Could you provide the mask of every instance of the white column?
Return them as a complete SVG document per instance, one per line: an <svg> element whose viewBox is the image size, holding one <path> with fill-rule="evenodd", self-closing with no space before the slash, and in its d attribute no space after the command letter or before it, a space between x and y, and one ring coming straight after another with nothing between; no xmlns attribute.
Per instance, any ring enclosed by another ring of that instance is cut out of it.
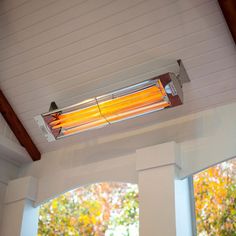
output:
<svg viewBox="0 0 236 236"><path fill-rule="evenodd" d="M16 180L10 181L8 185L5 200L4 210L3 215L3 219L1 231L1 236L37 236L38 216L38 209L33 206L35 200L37 187L37 182L35 178L31 177L25 177Z"/></svg>
<svg viewBox="0 0 236 236"><path fill-rule="evenodd" d="M139 174L139 190L140 224L140 236L152 236L156 235L165 236L192 236L190 206L189 202L183 203L183 201L187 199L181 197L181 190L185 191L183 186L184 182L176 182L176 177L178 172L181 167L180 157L177 143L172 142L138 150L137 153L136 167ZM182 213L177 206L183 206L186 208ZM183 196L187 196L183 192Z"/></svg>

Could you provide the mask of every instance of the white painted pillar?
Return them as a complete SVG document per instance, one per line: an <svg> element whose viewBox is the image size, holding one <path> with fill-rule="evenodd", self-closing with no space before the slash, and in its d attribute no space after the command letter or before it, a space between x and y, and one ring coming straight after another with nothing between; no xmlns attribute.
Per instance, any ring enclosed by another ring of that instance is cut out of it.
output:
<svg viewBox="0 0 236 236"><path fill-rule="evenodd" d="M190 203L188 201L184 203L187 197L184 186L186 187L186 182L180 182L181 180L176 181L176 177L181 165L178 147L177 143L172 142L137 150L137 164L136 168L139 173L139 181L138 179L139 189L140 227L140 236L155 236L153 235L162 236L192 236ZM179 207L175 206L181 206L185 209L182 213ZM184 196L182 199L181 195Z"/></svg>
<svg viewBox="0 0 236 236"><path fill-rule="evenodd" d="M3 219L1 231L1 236L37 236L38 218L38 209L33 206L35 200L37 188L37 180L32 177L26 177L11 181L10 181L7 188L3 215Z"/></svg>

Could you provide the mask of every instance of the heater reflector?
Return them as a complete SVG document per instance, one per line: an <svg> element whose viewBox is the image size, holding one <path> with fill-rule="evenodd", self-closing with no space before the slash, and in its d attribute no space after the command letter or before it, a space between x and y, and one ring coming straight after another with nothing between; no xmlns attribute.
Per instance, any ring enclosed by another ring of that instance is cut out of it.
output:
<svg viewBox="0 0 236 236"><path fill-rule="evenodd" d="M48 112L36 117L35 118L41 128L47 137L48 141L52 141L84 131L112 124L112 123L146 114L152 112L172 107L182 104L182 91L180 82L175 74L171 73L168 73L154 78L107 94L93 98L71 106L60 109L58 109Z"/></svg>

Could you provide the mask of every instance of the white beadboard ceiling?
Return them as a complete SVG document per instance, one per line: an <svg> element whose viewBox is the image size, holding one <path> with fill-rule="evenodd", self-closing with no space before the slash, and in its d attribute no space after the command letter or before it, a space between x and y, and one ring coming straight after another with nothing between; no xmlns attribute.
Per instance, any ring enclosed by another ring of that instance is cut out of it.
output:
<svg viewBox="0 0 236 236"><path fill-rule="evenodd" d="M2 0L0 4L0 86L32 138L42 152L51 151L74 143L94 143L98 137L104 137L136 130L142 127L213 107L236 100L236 62L235 47L216 0L68 0ZM180 58L184 61L192 83L184 85L184 105L179 107L113 125L103 129L86 132L69 138L52 143L48 143L41 133L33 118L37 115L47 111L51 101L56 101L59 107L63 107L111 90L146 79L166 71L175 71L176 67L174 61Z"/></svg>

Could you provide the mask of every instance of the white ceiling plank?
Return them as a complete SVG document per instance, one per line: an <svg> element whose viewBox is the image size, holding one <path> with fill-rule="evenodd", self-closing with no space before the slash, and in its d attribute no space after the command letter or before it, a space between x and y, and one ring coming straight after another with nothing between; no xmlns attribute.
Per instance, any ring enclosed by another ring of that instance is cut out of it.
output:
<svg viewBox="0 0 236 236"><path fill-rule="evenodd" d="M219 7L216 0L108 0L73 0L69 2L62 0L55 1L51 0L44 1L28 0L9 0L0 12L0 19L7 18L7 21L1 21L3 32L0 37L0 86L24 125L42 152L52 151L62 146L68 146L78 142L86 146L90 142L96 142L101 138L111 137L143 127L234 101L236 100L236 58L235 47ZM103 129L82 133L76 136L52 143L47 143L32 117L48 110L50 102L54 100L62 107L146 79L168 71L177 72L176 61L179 57L183 60L192 82L184 85L184 105L178 107L120 123Z"/></svg>

